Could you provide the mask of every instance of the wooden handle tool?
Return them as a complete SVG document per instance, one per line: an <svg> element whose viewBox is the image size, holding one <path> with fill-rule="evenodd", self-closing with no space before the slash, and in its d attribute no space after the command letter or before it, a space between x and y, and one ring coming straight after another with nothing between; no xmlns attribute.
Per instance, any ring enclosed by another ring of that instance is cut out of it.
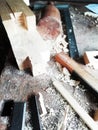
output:
<svg viewBox="0 0 98 130"><path fill-rule="evenodd" d="M55 55L55 60L60 63L63 67L66 67L72 74L74 72L75 73L87 84L94 90L98 93L98 79L97 79L87 71L83 68L82 69L81 65L71 58L66 54L63 52L61 52Z"/></svg>

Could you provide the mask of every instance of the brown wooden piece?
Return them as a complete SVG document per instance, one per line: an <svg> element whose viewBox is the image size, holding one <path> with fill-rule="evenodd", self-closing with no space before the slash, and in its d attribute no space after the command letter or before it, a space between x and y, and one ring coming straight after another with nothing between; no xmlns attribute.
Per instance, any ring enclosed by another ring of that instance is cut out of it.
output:
<svg viewBox="0 0 98 130"><path fill-rule="evenodd" d="M63 52L59 53L55 55L55 60L61 64L63 66L67 68L68 68L71 73L74 72L80 76L81 78L82 79L93 89L98 93L98 79L97 79L82 67L81 66L81 65L71 58L66 54Z"/></svg>
<svg viewBox="0 0 98 130"><path fill-rule="evenodd" d="M94 120L98 122L98 110L96 110L94 114Z"/></svg>

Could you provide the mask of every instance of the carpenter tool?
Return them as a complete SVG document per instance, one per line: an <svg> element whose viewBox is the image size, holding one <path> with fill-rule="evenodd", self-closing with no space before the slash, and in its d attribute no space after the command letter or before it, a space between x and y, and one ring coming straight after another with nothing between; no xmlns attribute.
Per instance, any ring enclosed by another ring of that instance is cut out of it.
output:
<svg viewBox="0 0 98 130"><path fill-rule="evenodd" d="M25 116L26 107L26 103L24 102L15 102L12 100L6 100L4 104L4 105L1 116L8 116L9 118L9 123L10 125L9 124L7 129L10 130L24 130Z"/></svg>
<svg viewBox="0 0 98 130"><path fill-rule="evenodd" d="M25 102L16 102L15 101L14 106L12 114L13 115L11 120L9 121L11 122L9 128L9 130L24 130L25 118L26 104Z"/></svg>
<svg viewBox="0 0 98 130"><path fill-rule="evenodd" d="M63 52L56 54L55 57L54 57L56 61L60 63L63 67L65 67L73 74L78 76L79 78L80 76L80 80L81 79L89 86L96 92L98 93L98 79L97 79L93 76L87 71L82 67L81 66L81 65L71 58L66 54Z"/></svg>
<svg viewBox="0 0 98 130"><path fill-rule="evenodd" d="M68 45L69 49L69 53L70 57L75 58L73 59L78 59L79 58L79 54L76 41L74 33L72 24L69 11L69 8L65 8L64 10L60 10L61 14L63 15L62 20L63 23L65 23L66 27L65 29L67 34L67 40L69 44Z"/></svg>
<svg viewBox="0 0 98 130"><path fill-rule="evenodd" d="M69 5L67 4L63 4L65 3L61 4L57 3L58 4L53 4L60 10L62 21L66 26L66 30L65 28L67 35L67 39L69 44L68 48L69 46L69 53L72 58L77 59L79 58L78 47L77 49L76 41L74 33L72 24L69 11ZM35 11L36 10L41 9L45 7L47 5L45 4L44 4L36 2L33 7Z"/></svg>
<svg viewBox="0 0 98 130"><path fill-rule="evenodd" d="M27 103L25 102L15 102L12 100L5 100L3 104L2 105L2 111L0 112L0 116L4 117L7 116L9 117L9 124L11 125L8 125L7 130L24 130L25 122L25 117L26 107L27 109L26 105ZM32 126L33 130L42 130L41 123L40 124L39 108L39 100L38 95L30 95L28 98L28 102L27 100L28 104L28 107L30 115L30 123Z"/></svg>

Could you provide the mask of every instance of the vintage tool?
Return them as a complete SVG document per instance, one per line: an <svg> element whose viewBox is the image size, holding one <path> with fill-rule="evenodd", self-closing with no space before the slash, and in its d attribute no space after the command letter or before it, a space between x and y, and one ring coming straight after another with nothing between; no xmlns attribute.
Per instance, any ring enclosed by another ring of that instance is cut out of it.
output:
<svg viewBox="0 0 98 130"><path fill-rule="evenodd" d="M25 70L29 69L32 75L33 75L33 69L35 65L44 62L45 64L48 60L49 62L50 55L49 48L45 41L44 41L36 30L35 27L36 27L35 16L33 12L21 1L19 0L16 2L11 0L6 1L4 0L0 0L0 10L2 22L4 26L8 36L11 46L14 56L16 62L19 69L21 70ZM65 22L66 26L70 26L67 29L68 34L67 38L70 40L68 40L69 44L69 50L70 56L74 58L78 57L78 53L75 40L74 40L75 38L73 34L71 21L70 16L68 16L64 13L66 13L70 10L66 9L68 8L68 5L64 4L56 4L56 5L60 11L62 10L61 14L62 13L64 16L64 24ZM39 8L41 8L41 4L38 5L36 2L34 5L34 10L37 10L36 6L37 4ZM12 29L11 31L10 26L12 27L13 25L13 32L12 34ZM28 51L32 48L33 51ZM68 18L70 20L65 20ZM23 6L23 8L20 7ZM47 58L46 56L47 54ZM16 4L17 3L17 6ZM63 19L62 20L63 22ZM70 25L67 25L68 24Z"/></svg>
<svg viewBox="0 0 98 130"><path fill-rule="evenodd" d="M59 9L61 14L62 22L63 23L67 26L66 27L67 39L69 44L68 48L69 46L69 53L71 57L75 59L79 58L79 54L77 46L76 41L74 34L73 28L70 16L69 9L69 5L67 4L62 3L64 4L58 4L60 3L54 5ZM40 2L35 2L33 6L33 9L36 10L44 8L46 5L47 4L38 3Z"/></svg>
<svg viewBox="0 0 98 130"><path fill-rule="evenodd" d="M33 129L34 130L40 130L42 129L40 121L39 110L39 105L40 103L38 99L38 95L30 95L28 98L27 102L15 102L12 100L5 100L3 104L2 105L2 109L0 113L1 118L2 117L7 117L5 116L9 117L9 125L7 127L8 130L24 130L25 126L25 122L26 116L25 118L26 113L25 115L27 109L29 110L30 116L30 123ZM28 107L27 105L28 103Z"/></svg>
<svg viewBox="0 0 98 130"><path fill-rule="evenodd" d="M56 6L55 6L53 2L51 2L45 6L42 16L38 22L37 25L37 29L40 34L44 40L49 40L47 39L52 40L53 40L57 39L58 36L62 34L62 28L61 17L60 12Z"/></svg>
<svg viewBox="0 0 98 130"><path fill-rule="evenodd" d="M71 57L75 59L78 59L79 58L79 54L77 46L76 41L74 34L73 28L70 16L69 9L67 8L63 10L61 10L61 14L63 14L63 20L62 18L63 24L64 22L66 26L67 38L69 44L68 45L70 58Z"/></svg>
<svg viewBox="0 0 98 130"><path fill-rule="evenodd" d="M15 102L12 100L6 100L4 103L1 115L2 116L4 117L7 116L9 117L9 124L11 125L8 125L8 130L24 130L25 118L26 104L25 102Z"/></svg>
<svg viewBox="0 0 98 130"><path fill-rule="evenodd" d="M78 64L80 63L78 63L74 60L68 56L68 55L63 52L59 53L55 55L55 60L60 63L63 67L65 67L72 73L73 73L78 76L91 87L94 91L98 93L98 79L97 79L90 74L88 73L90 72L88 72L83 68Z"/></svg>

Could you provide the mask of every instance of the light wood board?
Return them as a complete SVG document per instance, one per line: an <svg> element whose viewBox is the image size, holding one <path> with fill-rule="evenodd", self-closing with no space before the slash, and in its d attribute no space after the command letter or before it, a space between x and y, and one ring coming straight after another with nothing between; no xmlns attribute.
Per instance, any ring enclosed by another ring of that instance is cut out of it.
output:
<svg viewBox="0 0 98 130"><path fill-rule="evenodd" d="M27 68L31 68L32 71L32 66L41 62L44 62L45 58L43 58L45 51L48 49L46 44L44 40L43 40L38 32L37 33L36 26L36 18L34 14L25 3L21 0L0 0L0 15L4 26L7 33L8 37L10 41L14 56L15 56L17 64L20 70L26 69Z"/></svg>

